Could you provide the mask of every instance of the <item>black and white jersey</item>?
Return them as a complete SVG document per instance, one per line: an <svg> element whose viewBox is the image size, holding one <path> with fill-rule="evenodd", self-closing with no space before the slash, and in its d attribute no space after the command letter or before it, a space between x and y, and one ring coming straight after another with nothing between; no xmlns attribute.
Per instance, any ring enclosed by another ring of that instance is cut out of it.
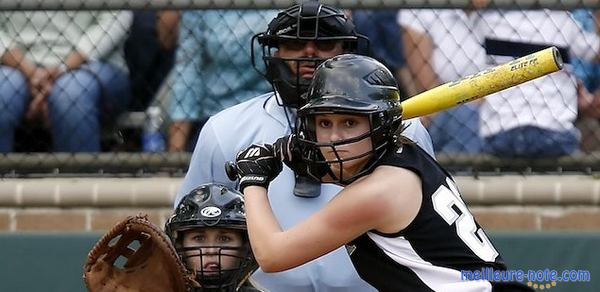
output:
<svg viewBox="0 0 600 292"><path fill-rule="evenodd" d="M504 262L484 232L474 219L461 197L450 175L432 158L415 144L404 145L399 151L387 153L376 165L387 165L405 168L414 172L422 179L422 204L416 217L405 229L393 234L386 234L375 231L367 232L349 244L348 249L351 253L351 258L360 276L380 291L492 291L492 283L485 281L467 281L461 279L461 270L473 271L488 268L496 270L507 270Z"/></svg>

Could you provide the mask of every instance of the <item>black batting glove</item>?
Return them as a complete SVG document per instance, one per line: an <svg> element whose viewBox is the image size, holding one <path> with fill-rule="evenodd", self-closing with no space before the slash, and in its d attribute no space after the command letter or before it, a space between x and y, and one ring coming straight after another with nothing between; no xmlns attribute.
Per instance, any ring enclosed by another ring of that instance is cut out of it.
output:
<svg viewBox="0 0 600 292"><path fill-rule="evenodd" d="M284 136L276 140L273 145L275 156L285 163L288 164L295 160L301 160L300 153L297 151L295 135L291 133L290 135Z"/></svg>
<svg viewBox="0 0 600 292"><path fill-rule="evenodd" d="M244 188L248 186L261 186L267 189L269 184L274 178L278 176L282 169L282 163L280 159L275 156L273 146L269 144L252 144L252 145L238 153L236 157L236 167L238 176L240 179L240 191L243 192Z"/></svg>
<svg viewBox="0 0 600 292"><path fill-rule="evenodd" d="M325 164L319 165L310 165L307 161L303 159L301 150L295 134L291 134L277 139L273 145L276 156L299 176L310 178L317 181L327 173L327 167Z"/></svg>
<svg viewBox="0 0 600 292"><path fill-rule="evenodd" d="M276 140L276 141L273 145L276 156L291 169L297 174L301 176L307 176L308 165L304 161L302 157L301 152L298 146L297 141L295 134L289 134L291 135L284 136Z"/></svg>

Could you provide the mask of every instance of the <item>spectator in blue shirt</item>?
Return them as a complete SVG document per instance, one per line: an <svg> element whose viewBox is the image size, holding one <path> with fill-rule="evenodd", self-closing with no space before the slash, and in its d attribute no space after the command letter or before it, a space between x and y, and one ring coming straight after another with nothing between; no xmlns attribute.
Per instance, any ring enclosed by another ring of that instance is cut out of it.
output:
<svg viewBox="0 0 600 292"><path fill-rule="evenodd" d="M252 36L264 29L270 19L276 15L276 11L238 10L205 10L201 11L184 11L181 16L179 44L176 54L173 85L169 110L169 117L173 122L169 130L169 151L188 151L188 144L192 144L199 127L212 115L222 110L252 97L272 90L268 82L253 69L249 55Z"/></svg>

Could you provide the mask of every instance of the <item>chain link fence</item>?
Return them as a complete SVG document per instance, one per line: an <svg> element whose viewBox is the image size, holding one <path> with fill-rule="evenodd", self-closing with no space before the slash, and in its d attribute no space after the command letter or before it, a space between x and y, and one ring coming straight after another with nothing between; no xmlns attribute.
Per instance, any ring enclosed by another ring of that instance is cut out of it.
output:
<svg viewBox="0 0 600 292"><path fill-rule="evenodd" d="M0 1L0 175L5 176L104 175L151 175L159 172L179 176L186 170L199 129L207 119L219 111L272 89L269 83L253 68L251 39L254 34L264 31L279 9L287 7L294 1L200 1L188 0L138 1L88 0L34 1ZM484 0L380 1L322 1L348 10L358 29L372 40L370 54L382 61L395 73L405 98L551 45L558 47L567 65L562 71L445 112L421 118L431 135L438 160L452 171L479 174L573 172L593 174L600 168L600 40L596 18L599 1L488 1ZM260 51L255 43L255 64L261 69Z"/></svg>

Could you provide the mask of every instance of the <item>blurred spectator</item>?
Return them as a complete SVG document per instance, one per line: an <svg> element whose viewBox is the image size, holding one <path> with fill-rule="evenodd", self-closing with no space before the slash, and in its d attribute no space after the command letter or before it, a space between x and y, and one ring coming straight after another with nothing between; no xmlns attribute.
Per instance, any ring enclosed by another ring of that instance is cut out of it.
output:
<svg viewBox="0 0 600 292"><path fill-rule="evenodd" d="M174 81L169 112L170 118L173 122L169 130L169 151L190 150L190 140L194 140L204 122L214 113L257 95L272 90L268 82L253 69L250 56L252 36L267 27L267 22L277 14L273 11L241 10L204 10L202 11L186 11L182 13L179 41L174 72Z"/></svg>
<svg viewBox="0 0 600 292"><path fill-rule="evenodd" d="M413 10L402 10L398 16L398 22L403 28L405 36L405 46L406 56L415 78L413 82L418 84L419 91L430 89L447 82L458 80L462 77L479 72L485 67L485 53L478 40L472 32L473 24L477 17L477 12L457 9L415 9ZM471 102L421 119L428 128L436 153L479 153L481 149L481 141L479 133L479 102Z"/></svg>
<svg viewBox="0 0 600 292"><path fill-rule="evenodd" d="M591 61L587 61L577 58L573 58L574 73L579 81L578 88L578 108L579 112L576 124L577 128L581 131L581 140L580 147L582 151L587 152L600 151L600 65L597 60ZM598 34L597 22L596 22L598 11L594 12L590 10L577 10L573 12L573 17L578 21L585 31Z"/></svg>
<svg viewBox="0 0 600 292"><path fill-rule="evenodd" d="M536 158L543 157L553 157L571 154L578 149L580 134L574 124L577 113L578 98L576 85L570 66L565 69L542 78L534 80L487 97L481 107L481 132L484 139L483 151L499 156ZM518 10L512 11L488 10L483 12L480 20L475 26L484 41L490 67L551 46L558 46L564 60L567 64L573 56L590 61L598 55L600 41L595 34L583 31L580 25L574 20L569 12L544 10Z"/></svg>
<svg viewBox="0 0 600 292"><path fill-rule="evenodd" d="M53 151L66 152L100 152L101 117L112 117L118 112L126 108L130 99L130 90L126 67L123 58L122 46L132 19L132 12L110 12L36 11L34 12L0 12L0 111L0 152L11 152L14 145L14 130L24 116L29 122L49 124L52 135Z"/></svg>
<svg viewBox="0 0 600 292"><path fill-rule="evenodd" d="M410 72L407 67L404 52L404 47L401 36L401 31L396 21L398 11L394 10L354 10L352 13L352 18L358 32L366 36L370 41L369 47L364 43L359 43L359 53L373 57L383 63L395 76L402 90L402 100L415 95L417 91L410 77Z"/></svg>
<svg viewBox="0 0 600 292"><path fill-rule="evenodd" d="M130 110L143 111L153 99L160 87L174 65L175 53L175 46L177 42L179 15L178 11L135 11L130 33L125 45L125 56L129 70L132 94L132 100L130 106Z"/></svg>
<svg viewBox="0 0 600 292"><path fill-rule="evenodd" d="M589 92L594 92L600 88L600 64L598 64L596 60L592 61L587 61L576 57L572 58L573 69L574 73L578 80L581 80L583 84ZM597 33L597 27L595 14L593 11L589 10L580 9L572 12L573 17L581 26L586 32ZM599 9L596 13L600 13Z"/></svg>
<svg viewBox="0 0 600 292"><path fill-rule="evenodd" d="M600 151L600 89L591 94L581 82L578 85L578 108L579 112L576 124L581 133L581 139L580 146L581 150L587 153Z"/></svg>

